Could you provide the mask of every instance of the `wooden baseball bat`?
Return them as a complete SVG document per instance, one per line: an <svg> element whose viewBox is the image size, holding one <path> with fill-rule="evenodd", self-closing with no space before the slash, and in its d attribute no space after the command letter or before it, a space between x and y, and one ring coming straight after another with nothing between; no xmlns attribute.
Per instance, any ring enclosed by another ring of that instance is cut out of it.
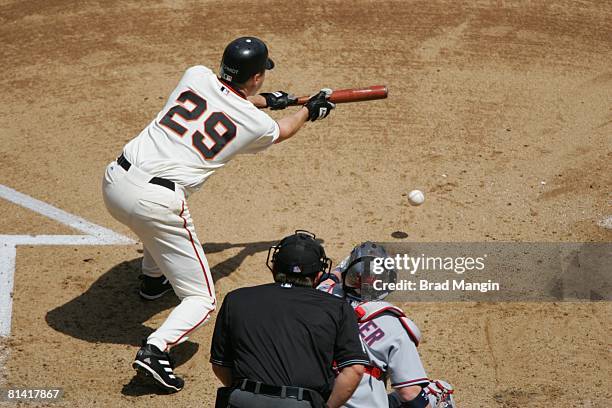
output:
<svg viewBox="0 0 612 408"><path fill-rule="evenodd" d="M332 103L345 103L384 99L388 97L388 88L384 85L376 85L362 88L358 88L335 90L332 93L329 99ZM311 96L302 96L291 102L290 105L304 105Z"/></svg>

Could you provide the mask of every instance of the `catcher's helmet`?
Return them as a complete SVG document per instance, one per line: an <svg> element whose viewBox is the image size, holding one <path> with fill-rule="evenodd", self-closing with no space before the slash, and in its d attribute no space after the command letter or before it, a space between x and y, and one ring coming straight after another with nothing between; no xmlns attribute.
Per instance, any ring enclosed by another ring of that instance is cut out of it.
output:
<svg viewBox="0 0 612 408"><path fill-rule="evenodd" d="M219 74L221 78L231 82L242 84L246 82L252 75L262 72L267 69L269 70L274 67L274 62L268 56L268 49L264 42L257 38L253 37L242 37L233 41L225 48L222 59Z"/></svg>
<svg viewBox="0 0 612 408"><path fill-rule="evenodd" d="M396 271L393 269L383 268L382 273L374 273L372 263L375 258L388 258L387 253L384 246L368 241L354 247L351 253L347 265L342 274L343 287L346 295L351 298L361 301L372 301L381 300L387 296L391 291L386 288L377 291L374 287L374 281L378 280L382 283L392 283L396 282Z"/></svg>
<svg viewBox="0 0 612 408"><path fill-rule="evenodd" d="M276 273L295 274L303 276L313 276L322 271L329 272L331 265L331 260L326 257L323 246L315 240L316 236L308 231L300 230L296 230L294 234L283 238L280 243L274 246L269 249L266 264L270 270Z"/></svg>

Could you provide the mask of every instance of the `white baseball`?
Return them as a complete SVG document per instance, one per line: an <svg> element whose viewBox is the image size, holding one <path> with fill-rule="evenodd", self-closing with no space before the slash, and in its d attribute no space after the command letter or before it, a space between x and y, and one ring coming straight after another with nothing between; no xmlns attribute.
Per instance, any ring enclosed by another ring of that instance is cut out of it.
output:
<svg viewBox="0 0 612 408"><path fill-rule="evenodd" d="M416 206L420 205L425 201L425 197L423 192L419 190L412 190L408 195L408 199L411 205Z"/></svg>

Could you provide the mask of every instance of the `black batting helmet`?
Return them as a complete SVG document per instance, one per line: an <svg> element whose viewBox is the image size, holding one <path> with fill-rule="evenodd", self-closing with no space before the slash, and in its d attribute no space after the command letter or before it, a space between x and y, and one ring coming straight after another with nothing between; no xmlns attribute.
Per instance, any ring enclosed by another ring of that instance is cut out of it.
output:
<svg viewBox="0 0 612 408"><path fill-rule="evenodd" d="M309 277L315 276L319 271L328 272L331 268L331 260L326 257L324 249L320 243L316 241L316 236L308 231L300 230L296 230L295 233L282 239L279 244L270 248L268 254L266 264L270 270L276 273L292 274Z"/></svg>
<svg viewBox="0 0 612 408"><path fill-rule="evenodd" d="M270 70L274 67L274 63L268 56L268 51L267 47L263 41L255 37L242 37L232 41L225 49L223 55L220 68L220 77L228 81L243 84L253 75L261 72L265 70Z"/></svg>

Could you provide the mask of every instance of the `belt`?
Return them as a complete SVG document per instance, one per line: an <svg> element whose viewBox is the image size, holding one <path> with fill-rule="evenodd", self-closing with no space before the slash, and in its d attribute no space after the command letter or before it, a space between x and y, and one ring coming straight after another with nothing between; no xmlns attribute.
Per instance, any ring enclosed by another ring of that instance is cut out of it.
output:
<svg viewBox="0 0 612 408"><path fill-rule="evenodd" d="M158 177L154 177L149 180L149 183L159 185L167 188L175 192L175 183L169 180L162 178ZM132 165L125 157L122 153L121 156L117 159L117 163L123 168L128 171Z"/></svg>
<svg viewBox="0 0 612 408"><path fill-rule="evenodd" d="M287 398L292 398L312 402L316 401L316 397L312 394L317 392L306 388L289 386L277 386L265 384L255 381L244 379L236 384L235 388L238 389L256 394L260 394L274 397Z"/></svg>
<svg viewBox="0 0 612 408"><path fill-rule="evenodd" d="M384 372L378 367L368 366L367 367L366 365L364 373L369 375L379 380L383 379Z"/></svg>

